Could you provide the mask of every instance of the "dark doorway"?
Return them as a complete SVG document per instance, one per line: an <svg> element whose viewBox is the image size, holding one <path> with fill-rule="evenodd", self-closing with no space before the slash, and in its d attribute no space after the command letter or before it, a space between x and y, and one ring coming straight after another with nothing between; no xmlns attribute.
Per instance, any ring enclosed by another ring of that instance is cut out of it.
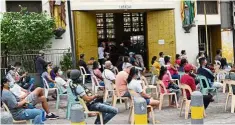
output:
<svg viewBox="0 0 235 125"><path fill-rule="evenodd" d="M145 67L147 66L147 57L146 36L146 13L97 13L97 32L99 45L101 41L104 41L117 47L119 47L120 43L124 41L124 44L128 49L129 52L133 52L136 54L141 54L143 58Z"/></svg>

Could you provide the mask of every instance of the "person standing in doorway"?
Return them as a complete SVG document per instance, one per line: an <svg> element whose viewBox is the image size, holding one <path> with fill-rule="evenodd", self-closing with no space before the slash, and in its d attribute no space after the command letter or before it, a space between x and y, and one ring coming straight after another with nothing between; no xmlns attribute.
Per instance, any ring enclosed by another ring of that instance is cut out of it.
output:
<svg viewBox="0 0 235 125"><path fill-rule="evenodd" d="M101 71L103 71L104 57L105 43L106 42L102 42L98 48L98 60L101 66Z"/></svg>
<svg viewBox="0 0 235 125"><path fill-rule="evenodd" d="M220 61L222 57L222 55L221 57L222 53L220 49L219 48L216 52L215 60Z"/></svg>

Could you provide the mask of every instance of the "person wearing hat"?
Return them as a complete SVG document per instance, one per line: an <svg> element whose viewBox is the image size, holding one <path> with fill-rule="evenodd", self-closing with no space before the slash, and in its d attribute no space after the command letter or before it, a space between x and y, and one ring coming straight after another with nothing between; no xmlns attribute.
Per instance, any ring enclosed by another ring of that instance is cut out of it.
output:
<svg viewBox="0 0 235 125"><path fill-rule="evenodd" d="M71 69L70 76L71 80L72 78L72 83L74 84L70 84L70 86L73 92L76 96L78 96L84 100L87 104L88 109L91 111L98 111L102 113L103 115L103 123L105 124L113 118L118 112L117 108L113 107L108 104L103 102L103 97L101 97L98 95L93 95L92 93L86 86L82 85L82 83L80 79L80 75L81 75L80 71L76 69L72 70ZM97 117L94 124L100 124L100 120L98 115Z"/></svg>
<svg viewBox="0 0 235 125"><path fill-rule="evenodd" d="M186 84L187 85L191 88L192 92L195 91L196 91L196 84L194 79L190 74L193 70L193 66L190 64L186 64L184 67L185 74L181 77L180 83L182 84ZM212 100L213 96L209 94L207 95L203 95L204 108L206 109L209 105L209 103L213 101L213 98ZM189 92L190 91L186 91L186 93L187 99L191 100L191 96Z"/></svg>

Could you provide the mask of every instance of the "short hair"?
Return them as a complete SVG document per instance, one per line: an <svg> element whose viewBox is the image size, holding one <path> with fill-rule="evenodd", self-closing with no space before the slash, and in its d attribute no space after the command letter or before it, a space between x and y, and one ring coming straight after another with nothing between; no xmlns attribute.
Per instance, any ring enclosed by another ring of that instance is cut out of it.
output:
<svg viewBox="0 0 235 125"><path fill-rule="evenodd" d="M80 58L83 58L85 55L86 54L80 54Z"/></svg>
<svg viewBox="0 0 235 125"><path fill-rule="evenodd" d="M177 60L180 56L180 54L176 54L176 58Z"/></svg>
<svg viewBox="0 0 235 125"><path fill-rule="evenodd" d="M53 70L55 74L58 73L58 72L60 68L57 66L53 68Z"/></svg>
<svg viewBox="0 0 235 125"><path fill-rule="evenodd" d="M15 62L14 66L16 67L17 66L21 66L21 62Z"/></svg>
<svg viewBox="0 0 235 125"><path fill-rule="evenodd" d="M181 52L182 55L186 53L185 52L187 51L183 50Z"/></svg>
<svg viewBox="0 0 235 125"><path fill-rule="evenodd" d="M105 69L107 67L111 67L112 64L111 61L106 61L105 64Z"/></svg>
<svg viewBox="0 0 235 125"><path fill-rule="evenodd" d="M219 49L215 51L217 52L216 53L217 55L221 53L221 50Z"/></svg>
<svg viewBox="0 0 235 125"><path fill-rule="evenodd" d="M199 63L201 67L203 63L206 59L205 57L204 57L203 57L199 59Z"/></svg>
<svg viewBox="0 0 235 125"><path fill-rule="evenodd" d="M165 56L164 59L166 65L170 60L170 57L169 56Z"/></svg>
<svg viewBox="0 0 235 125"><path fill-rule="evenodd" d="M95 58L93 57L91 57L90 60L95 60Z"/></svg>
<svg viewBox="0 0 235 125"><path fill-rule="evenodd" d="M165 54L162 52L160 52L159 55L161 57Z"/></svg>

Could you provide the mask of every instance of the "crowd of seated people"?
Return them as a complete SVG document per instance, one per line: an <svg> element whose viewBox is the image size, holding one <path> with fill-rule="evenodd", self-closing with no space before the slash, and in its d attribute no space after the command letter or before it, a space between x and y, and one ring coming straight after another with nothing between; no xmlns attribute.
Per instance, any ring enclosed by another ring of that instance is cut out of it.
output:
<svg viewBox="0 0 235 125"><path fill-rule="evenodd" d="M140 72L144 75L145 70L140 68L135 58L134 53L130 53L130 56L120 56L116 65L114 66L111 61L107 60L102 64L97 61L92 57L87 64L85 61L85 54L81 54L78 66L83 66L87 73L92 75L97 78L99 86L110 87L114 87L114 90L117 90L119 96L131 98L130 90L134 91L138 95L146 100L146 104L155 108L159 106L159 101L155 99L146 93L146 85L143 85L141 78ZM2 95L2 100L9 108L15 120L23 120L34 119L34 124L43 124L43 112L44 110L46 114L45 118L52 119L56 119L59 117L50 112L47 100L44 95L44 86L38 87L31 90L27 90L21 86L20 82L28 82L34 80L25 80L27 72L20 73L21 63L17 63L13 66L9 66L8 72L6 78L2 79L1 85ZM173 98L172 105L176 105L176 99L179 100L182 93L181 94L180 84L186 84L190 87L192 91L201 90L196 87L200 85L196 75L202 75L206 77L211 88L212 87L221 87L221 84L214 81L215 77L213 72L213 68L208 67L207 59L204 57L204 53L200 53L198 58L199 67L196 67L189 63L187 59L186 51L182 50L181 54L175 54L176 60L171 62L171 56L165 56L163 52L159 52L159 60L157 60L157 56L153 56L151 63L155 70L156 75L158 76L158 80L162 81L168 93L175 93L178 98ZM58 66L53 66L51 62L46 62L44 59L42 72L40 68L41 77L46 80L50 88L57 87L61 89L63 94L67 93L67 87L70 87L74 95L78 96L86 102L87 106L90 111L100 111L104 115L103 123L105 124L113 118L118 112L117 108L112 106L103 100L103 95L94 95L86 85L81 82L81 71L77 69L67 71L67 75L68 79L64 79L63 71ZM230 72L235 72L235 68L229 66L226 59L221 57L218 52L216 59L221 62L221 69ZM208 95L203 95L204 106L205 110L213 100L214 101L212 94L208 93ZM41 103L43 110L35 108L37 103ZM235 81L235 75L234 74L226 76ZM94 124L100 124L101 122L98 116ZM86 83L90 82L91 76L86 76ZM191 99L190 93L186 91L187 99ZM26 108L28 104L31 104L33 108ZM160 93L164 93L163 87L161 87ZM174 79L181 81L175 83ZM179 72L184 73L181 77ZM25 114L27 114L31 117L26 117ZM52 96L56 99L56 95ZM234 85L232 89L235 89ZM103 92L105 89L101 89Z"/></svg>

